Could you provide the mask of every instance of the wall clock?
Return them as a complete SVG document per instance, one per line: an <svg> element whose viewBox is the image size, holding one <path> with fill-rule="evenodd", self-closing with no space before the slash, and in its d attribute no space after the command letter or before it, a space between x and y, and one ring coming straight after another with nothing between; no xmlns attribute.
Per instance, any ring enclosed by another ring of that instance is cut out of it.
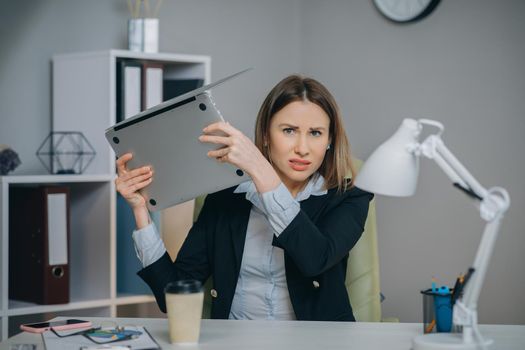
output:
<svg viewBox="0 0 525 350"><path fill-rule="evenodd" d="M401 23L415 22L429 15L435 8L439 4L440 0L373 0L374 4L381 14L390 20Z"/></svg>

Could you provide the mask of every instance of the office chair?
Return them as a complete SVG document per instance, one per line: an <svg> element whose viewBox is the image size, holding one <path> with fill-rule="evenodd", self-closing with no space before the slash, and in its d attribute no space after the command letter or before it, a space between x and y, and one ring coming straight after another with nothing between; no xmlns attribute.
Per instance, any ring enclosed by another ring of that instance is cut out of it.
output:
<svg viewBox="0 0 525 350"><path fill-rule="evenodd" d="M377 234L376 219L375 200L371 200L369 210L363 234L361 238L350 252L348 260L346 278L345 283L356 320L364 322L377 322L382 321L381 314L381 304L379 270L379 262L377 244ZM211 313L211 300L210 291L212 287L212 280L211 278L205 283L204 292L203 318L209 318ZM194 220L195 221L204 203L205 196L201 196L195 199ZM363 161L356 159L352 159L357 171L360 167ZM395 319L390 319L387 321L395 321Z"/></svg>
<svg viewBox="0 0 525 350"><path fill-rule="evenodd" d="M362 236L350 252L347 265L345 284L349 296L356 321L369 322L377 322L381 321L381 303L377 233L376 217L375 198L369 203L369 209L367 218ZM354 158L353 162L358 172L363 162Z"/></svg>

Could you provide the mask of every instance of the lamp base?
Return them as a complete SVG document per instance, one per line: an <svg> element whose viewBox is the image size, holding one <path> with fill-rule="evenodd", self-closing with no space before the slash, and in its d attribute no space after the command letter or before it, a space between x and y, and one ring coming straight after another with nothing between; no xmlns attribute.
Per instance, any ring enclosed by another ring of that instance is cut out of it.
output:
<svg viewBox="0 0 525 350"><path fill-rule="evenodd" d="M433 333L431 334L427 334L416 336L413 340L413 350L441 350L445 349L464 350L476 350L480 346L476 343L464 343L462 333ZM489 346L494 342L490 339L484 339L483 344L484 348Z"/></svg>

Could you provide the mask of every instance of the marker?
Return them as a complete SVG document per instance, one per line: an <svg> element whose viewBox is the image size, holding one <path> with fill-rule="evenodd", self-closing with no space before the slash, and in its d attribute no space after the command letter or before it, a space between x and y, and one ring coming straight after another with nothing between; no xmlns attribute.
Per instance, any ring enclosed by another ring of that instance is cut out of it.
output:
<svg viewBox="0 0 525 350"><path fill-rule="evenodd" d="M470 267L467 272L464 278L464 280L463 284L466 285L473 273L474 273L475 269L471 267Z"/></svg>
<svg viewBox="0 0 525 350"><path fill-rule="evenodd" d="M460 297L465 287L465 286L476 269L472 268L473 267L469 268L465 276L461 276L460 278L460 282L458 288L458 292L454 291L455 297L456 299ZM453 301L454 303L454 298Z"/></svg>
<svg viewBox="0 0 525 350"><path fill-rule="evenodd" d="M463 284L464 279L463 274L460 274L458 278L457 278L454 286L453 289L451 300L452 304L455 304L456 301L459 296L460 286L461 285Z"/></svg>

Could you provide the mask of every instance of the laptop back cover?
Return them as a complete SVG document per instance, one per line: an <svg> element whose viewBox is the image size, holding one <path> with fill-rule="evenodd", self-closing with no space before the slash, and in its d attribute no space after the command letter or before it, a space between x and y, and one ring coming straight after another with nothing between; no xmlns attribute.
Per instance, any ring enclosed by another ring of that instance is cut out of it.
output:
<svg viewBox="0 0 525 350"><path fill-rule="evenodd" d="M216 145L203 143L198 140L205 126L223 119L210 96L205 90L234 76L230 76L214 84L209 85L163 103L117 124L106 130L106 138L118 157L129 152L133 154L133 159L128 162L129 169L150 165L154 171L152 183L140 191L146 200L149 210L156 211L187 201L201 195L215 192L236 185L250 179L243 171L229 164L219 162L206 156L208 151L216 148Z"/></svg>

